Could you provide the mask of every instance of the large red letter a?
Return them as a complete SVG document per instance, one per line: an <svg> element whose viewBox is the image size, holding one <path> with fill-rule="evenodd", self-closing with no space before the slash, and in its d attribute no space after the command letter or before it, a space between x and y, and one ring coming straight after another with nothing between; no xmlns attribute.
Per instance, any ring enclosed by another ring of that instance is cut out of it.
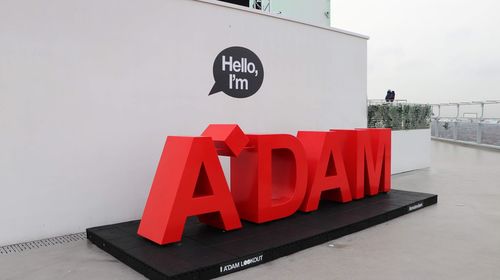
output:
<svg viewBox="0 0 500 280"><path fill-rule="evenodd" d="M301 206L300 211L309 212L317 210L319 205L320 199L324 199L341 202L348 202L352 200L347 176L342 155L340 139L336 137L337 132L323 132L299 131L298 138L304 147L307 157L309 169L309 175L308 186L304 201Z"/></svg>
<svg viewBox="0 0 500 280"><path fill-rule="evenodd" d="M221 167L212 139L208 137L168 137L151 189L139 228L138 234L160 245L176 242L181 240L185 222L187 217L196 215L204 223L226 230L231 230L241 228L241 223Z"/></svg>

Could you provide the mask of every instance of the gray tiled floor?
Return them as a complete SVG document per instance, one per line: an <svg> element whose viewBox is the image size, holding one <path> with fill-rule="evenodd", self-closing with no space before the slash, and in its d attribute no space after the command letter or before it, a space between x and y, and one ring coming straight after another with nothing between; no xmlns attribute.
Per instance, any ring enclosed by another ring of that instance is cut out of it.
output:
<svg viewBox="0 0 500 280"><path fill-rule="evenodd" d="M432 168L394 176L393 184L395 188L439 194L439 204L371 228L263 265L224 277L224 279L413 279L500 279L500 152L469 148L447 143L432 142ZM38 249L23 253L0 256L0 279L125 279L145 279L141 276L84 240L48 248Z"/></svg>

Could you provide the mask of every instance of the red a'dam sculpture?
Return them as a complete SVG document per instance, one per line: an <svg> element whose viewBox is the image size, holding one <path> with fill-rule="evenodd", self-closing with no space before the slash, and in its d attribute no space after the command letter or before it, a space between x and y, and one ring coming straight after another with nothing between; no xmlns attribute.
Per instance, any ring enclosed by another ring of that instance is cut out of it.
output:
<svg viewBox="0 0 500 280"><path fill-rule="evenodd" d="M299 131L296 136L281 134L257 135L245 135L237 125L210 125L200 137L185 137L169 136L166 142L139 227L138 234L160 245L181 241L185 222L188 216L197 216L202 223L225 230L234 230L242 227L240 219L256 223L263 223L287 217L298 211L310 212L317 210L321 199L344 203L383 192L389 192L391 187L391 129L381 129L331 130L327 132ZM218 156L231 156L231 190L227 183Z"/></svg>

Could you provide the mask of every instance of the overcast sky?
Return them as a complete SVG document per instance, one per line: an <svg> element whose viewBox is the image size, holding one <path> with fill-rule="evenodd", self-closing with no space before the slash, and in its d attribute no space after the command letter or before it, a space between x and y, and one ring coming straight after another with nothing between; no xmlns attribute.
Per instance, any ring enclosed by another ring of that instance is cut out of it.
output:
<svg viewBox="0 0 500 280"><path fill-rule="evenodd" d="M388 88L395 90L397 99L407 99L412 102L436 103L440 102L486 100L500 100L500 0L478 0L474 1L454 0L420 0L412 1L390 0L331 0L332 6L333 26L370 36L368 43L368 98L384 98Z"/></svg>

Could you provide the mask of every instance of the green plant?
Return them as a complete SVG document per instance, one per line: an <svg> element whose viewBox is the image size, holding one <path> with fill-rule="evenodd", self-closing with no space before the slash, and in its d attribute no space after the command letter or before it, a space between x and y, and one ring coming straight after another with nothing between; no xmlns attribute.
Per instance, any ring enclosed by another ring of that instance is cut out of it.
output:
<svg viewBox="0 0 500 280"><path fill-rule="evenodd" d="M432 108L430 105L424 104L400 104L402 103L395 104L386 103L382 104L368 105L368 128L390 128L394 130L425 129L430 127Z"/></svg>

